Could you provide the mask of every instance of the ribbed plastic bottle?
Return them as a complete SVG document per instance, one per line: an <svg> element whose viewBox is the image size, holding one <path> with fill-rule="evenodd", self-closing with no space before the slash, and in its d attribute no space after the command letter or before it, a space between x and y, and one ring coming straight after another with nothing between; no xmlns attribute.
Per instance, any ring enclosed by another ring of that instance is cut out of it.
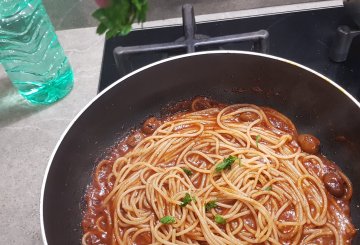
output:
<svg viewBox="0 0 360 245"><path fill-rule="evenodd" d="M73 72L66 56L59 42L53 26L41 1L42 0L0 0L0 63L4 66L9 78L22 96L34 104L50 104L66 96L71 90L73 86Z"/></svg>

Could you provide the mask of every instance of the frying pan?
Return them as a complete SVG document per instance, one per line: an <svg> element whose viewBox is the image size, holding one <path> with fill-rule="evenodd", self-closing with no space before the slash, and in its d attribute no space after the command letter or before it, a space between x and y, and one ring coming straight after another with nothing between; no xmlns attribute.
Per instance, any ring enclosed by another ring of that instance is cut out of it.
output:
<svg viewBox="0 0 360 245"><path fill-rule="evenodd" d="M70 124L59 141L50 159L43 182L40 207L42 236L45 244L79 244L82 234L80 225L84 206L83 197L87 186L90 182L92 172L99 159L105 155L107 149L134 127L139 125L150 115L158 116L162 108L169 103L191 98L195 96L207 96L219 101L229 103L251 103L271 107L285 114L295 123L299 132L315 134L321 141L323 154L338 164L353 183L354 191L351 206L352 219L356 227L360 227L360 103L339 86L327 78L310 69L290 61L273 56L249 52L229 51L211 51L178 56L146 66L124 77L106 89L90 102L76 117ZM352 244L360 244L360 239L358 234Z"/></svg>

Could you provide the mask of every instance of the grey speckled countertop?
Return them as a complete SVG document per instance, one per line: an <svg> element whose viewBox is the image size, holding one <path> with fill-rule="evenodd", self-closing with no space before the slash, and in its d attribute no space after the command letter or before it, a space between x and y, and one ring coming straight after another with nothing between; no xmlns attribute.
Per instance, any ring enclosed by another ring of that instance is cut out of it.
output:
<svg viewBox="0 0 360 245"><path fill-rule="evenodd" d="M195 9L196 14L202 14L200 15L224 12L273 6L285 5L289 4L321 1L325 0L148 0L149 6L147 16L147 21L163 20L165 19L179 17L181 16L181 5L188 3L193 4ZM90 15L97 7L94 0L43 0L44 4L51 19L56 29L59 30L84 27L92 27L97 25L97 21Z"/></svg>
<svg viewBox="0 0 360 245"><path fill-rule="evenodd" d="M0 164L1 168L0 187L0 244L42 244L40 229L40 219L39 214L40 192L43 177L48 160L60 136L69 123L82 108L96 95L101 64L103 45L103 38L95 35L95 28L84 28L58 32L59 39L69 59L74 71L75 79L74 87L70 94L62 100L48 107L31 106L24 102L11 85L4 72L0 68Z"/></svg>

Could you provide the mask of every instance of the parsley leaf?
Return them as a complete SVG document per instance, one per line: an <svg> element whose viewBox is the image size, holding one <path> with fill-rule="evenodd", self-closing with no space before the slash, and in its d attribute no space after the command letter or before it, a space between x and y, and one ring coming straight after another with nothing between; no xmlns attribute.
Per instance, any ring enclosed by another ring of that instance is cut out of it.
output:
<svg viewBox="0 0 360 245"><path fill-rule="evenodd" d="M224 159L223 162L222 162L216 166L215 171L217 172L221 172L221 171L226 169L230 169L232 164L238 159L237 157L233 156L230 155L229 157Z"/></svg>
<svg viewBox="0 0 360 245"><path fill-rule="evenodd" d="M272 190L272 186L271 185L265 188L263 189L266 191L271 191Z"/></svg>
<svg viewBox="0 0 360 245"><path fill-rule="evenodd" d="M161 218L160 221L161 223L166 224L172 224L176 222L176 219L172 216L165 216Z"/></svg>
<svg viewBox="0 0 360 245"><path fill-rule="evenodd" d="M184 198L181 199L182 203L179 205L182 207L184 207L192 201L195 201L195 198L190 196L189 192L188 194L187 192L184 197Z"/></svg>
<svg viewBox="0 0 360 245"><path fill-rule="evenodd" d="M206 212L210 211L212 209L217 207L218 206L215 200L214 201L210 201L205 204L205 208Z"/></svg>
<svg viewBox="0 0 360 245"><path fill-rule="evenodd" d="M224 218L220 215L216 214L215 217L215 222L219 224L225 224L226 223L226 219Z"/></svg>
<svg viewBox="0 0 360 245"><path fill-rule="evenodd" d="M258 144L261 139L261 137L262 136L258 135L256 137L256 145L258 149Z"/></svg>
<svg viewBox="0 0 360 245"><path fill-rule="evenodd" d="M193 173L190 169L184 168L181 169L189 176L193 175Z"/></svg>

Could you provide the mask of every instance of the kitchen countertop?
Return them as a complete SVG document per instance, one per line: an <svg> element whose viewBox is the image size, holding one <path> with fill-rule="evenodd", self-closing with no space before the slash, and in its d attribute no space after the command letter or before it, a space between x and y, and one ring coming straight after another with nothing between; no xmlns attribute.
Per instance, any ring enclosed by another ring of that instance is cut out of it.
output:
<svg viewBox="0 0 360 245"><path fill-rule="evenodd" d="M197 13L202 15L207 14L258 8L273 6L277 6L298 3L325 1L323 0L244 0L165 0L148 0L149 5L147 15L147 20L149 21L162 20L181 16L181 6L186 3L193 4ZM52 0L43 0L44 4L51 19L56 29L59 30L86 27L93 27L97 25L97 21L90 15L98 8L94 0L64 0L60 1Z"/></svg>
<svg viewBox="0 0 360 245"><path fill-rule="evenodd" d="M39 213L40 193L43 177L48 160L60 136L69 123L82 108L96 95L100 71L104 38L95 34L95 28L82 28L57 32L61 43L69 59L74 71L75 79L74 87L70 94L62 100L50 106L32 106L23 101L11 85L4 72L0 66L0 164L2 171L0 182L0 238L1 244L42 244ZM228 18L236 17L229 14L224 14ZM209 18L203 16L202 20ZM256 12L261 15L261 10Z"/></svg>
<svg viewBox="0 0 360 245"><path fill-rule="evenodd" d="M0 69L0 164L1 168L0 189L0 244L42 244L40 228L39 206L40 202L40 191L44 172L50 156L60 136L69 123L82 108L96 95L101 65L103 45L103 38L95 34L95 28L83 28L58 32L59 39L69 59L74 71L75 80L74 87L70 94L60 101L48 107L32 106L24 102L11 85L4 72Z"/></svg>

